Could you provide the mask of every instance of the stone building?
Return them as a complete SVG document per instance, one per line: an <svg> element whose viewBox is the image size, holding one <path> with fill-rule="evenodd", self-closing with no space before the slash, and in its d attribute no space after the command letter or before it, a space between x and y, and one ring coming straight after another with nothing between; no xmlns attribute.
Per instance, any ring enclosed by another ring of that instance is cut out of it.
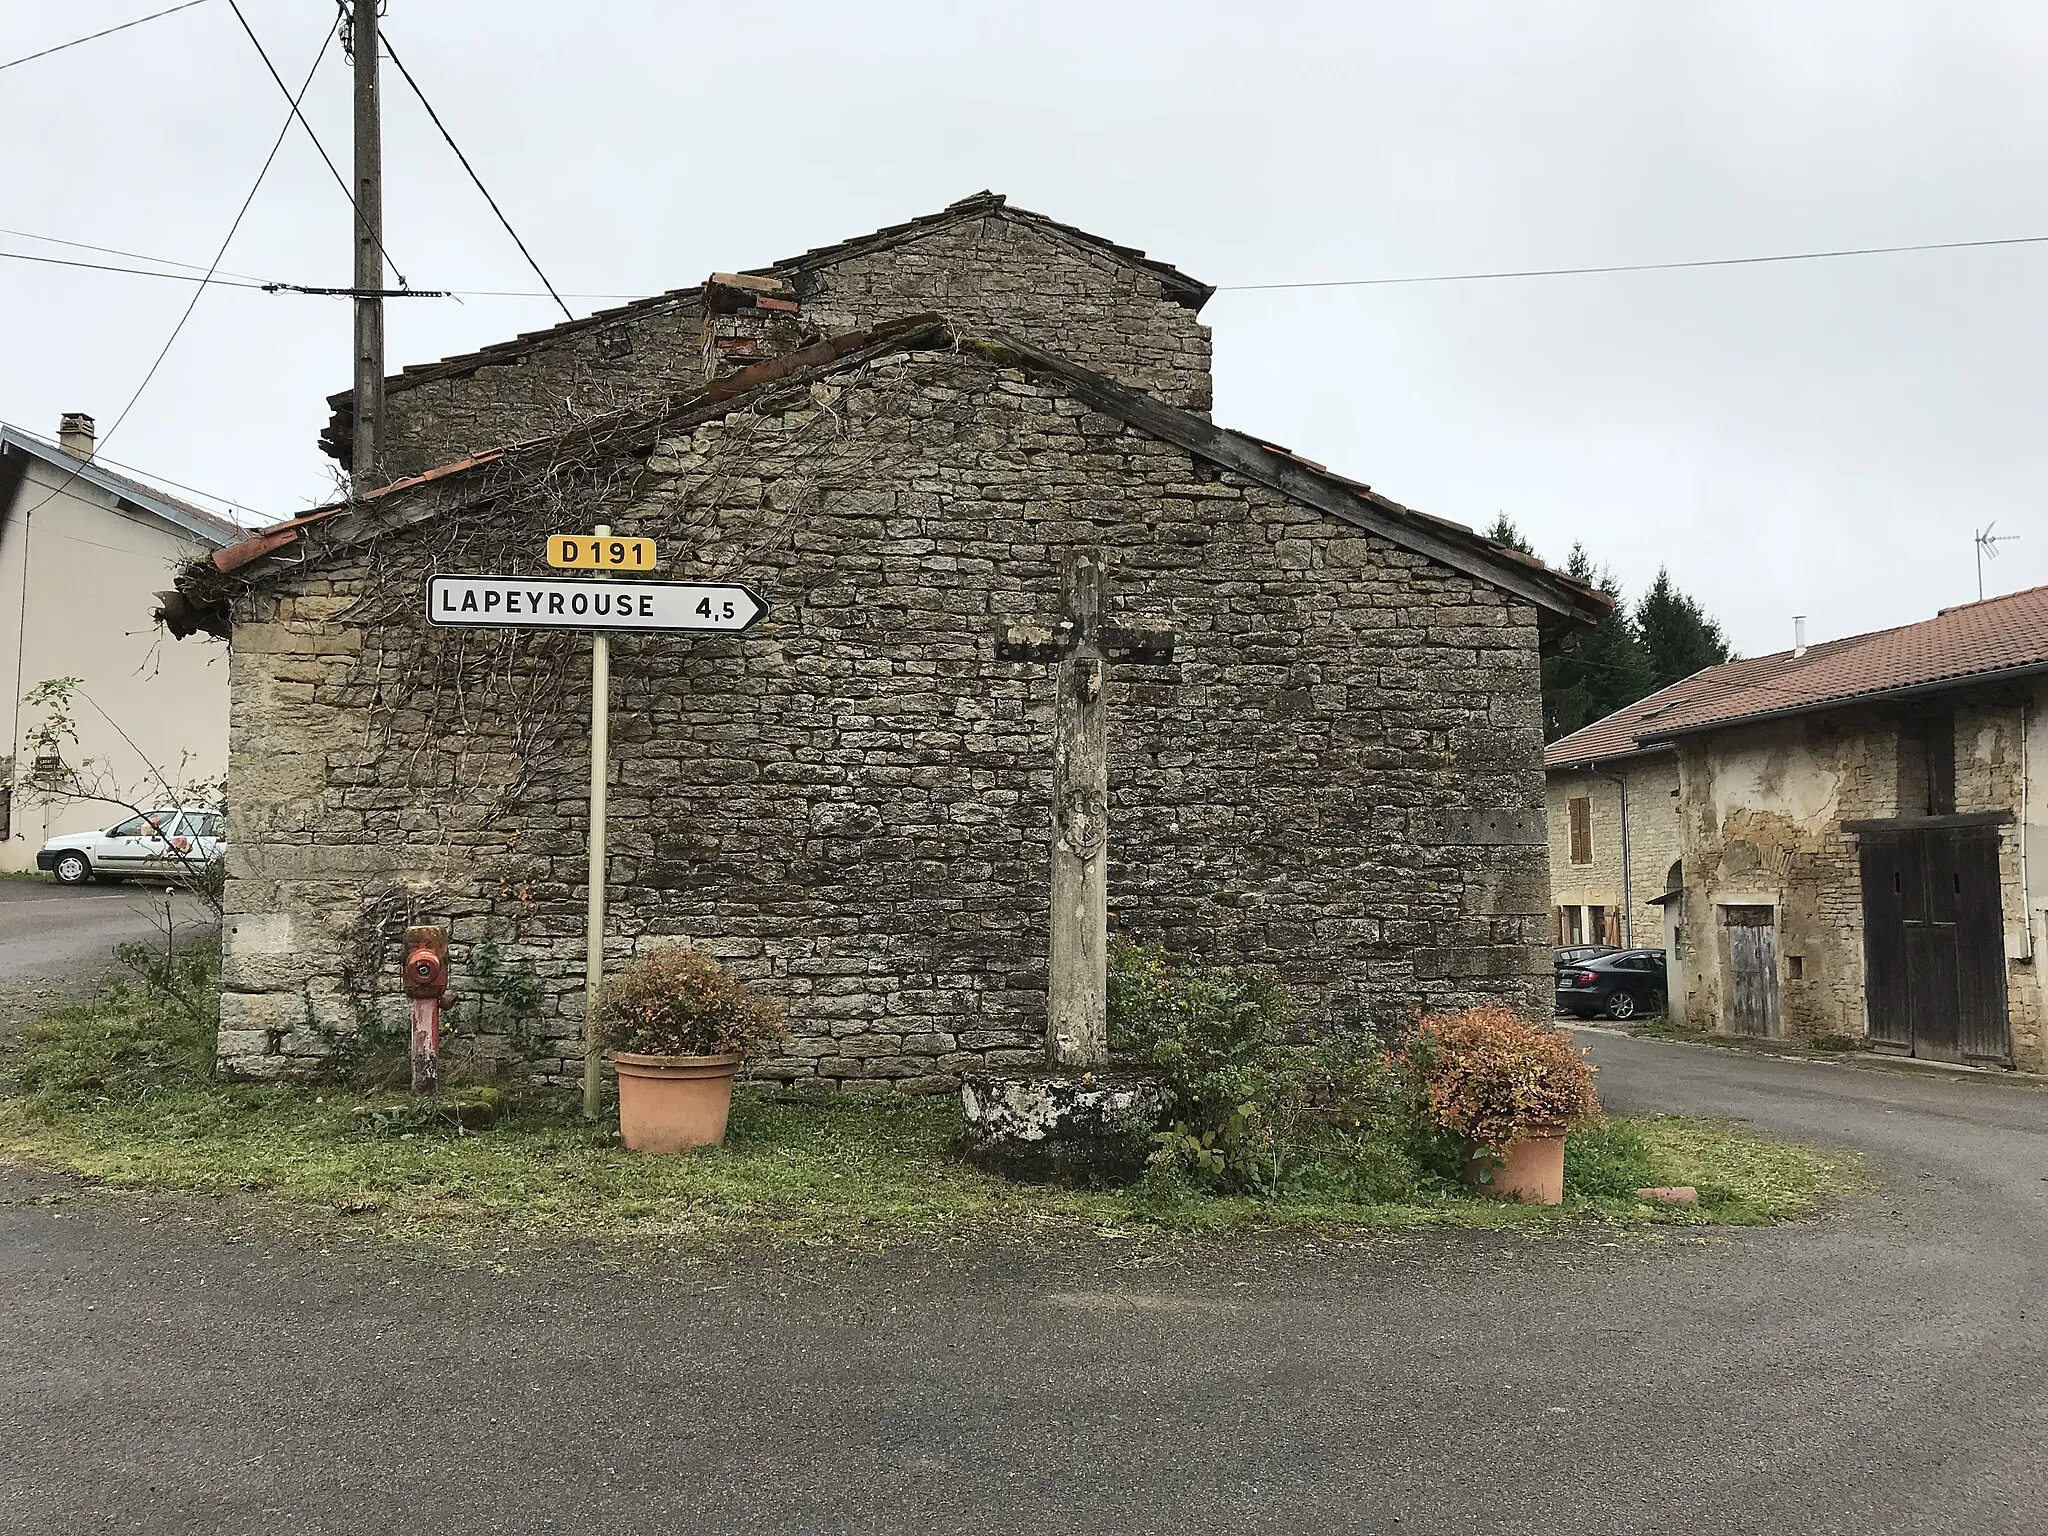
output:
<svg viewBox="0 0 2048 1536"><path fill-rule="evenodd" d="M275 526L186 575L185 619L232 638L231 842L221 1052L229 1071L284 1075L399 1019L394 941L408 920L452 925L457 1040L559 1076L581 1055L588 642L578 633L429 628L421 588L430 573L541 574L544 536L602 523L658 541L667 578L743 578L772 608L746 636L641 635L614 639L609 962L673 937L695 939L785 1002L795 1035L787 1055L758 1069L799 1092L942 1087L972 1065L1037 1058L1044 1026L1050 686L1044 668L996 660L997 628L1054 617L1068 552L1107 550L1122 622L1171 624L1180 640L1172 665L1110 676L1113 924L1198 954L1275 966L1316 1023L1381 1025L1488 996L1547 1006L1548 879L1541 818L1539 648L1602 614L1601 596L1459 526L1417 513L1274 446L1211 426L1199 286L1133 254L982 199L889 234L899 273L847 246L700 288L694 387L461 458ZM568 326L526 363L479 363L412 418L414 462L518 416L520 368L583 368L594 340ZM963 306L967 320L924 313L811 338L859 313L842 275L859 260L862 302ZM493 981L515 971L538 981L539 1013L515 1017Z"/></svg>
<svg viewBox="0 0 2048 1536"><path fill-rule="evenodd" d="M1553 744L1548 751L1552 848L1571 839L1570 801L1606 786L1608 844L1618 843L1619 778L1630 787L1632 849L1677 846L1672 892L1659 898L1670 918L1673 1005L1693 1028L1759 1036L1851 1037L1903 1055L2041 1070L2045 1067L2036 945L2048 900L2041 779L2048 737L2041 720L2048 660L2048 587L1952 609L1922 623L1710 668ZM1640 915L1648 871L1638 868L1633 886Z"/></svg>
<svg viewBox="0 0 2048 1536"><path fill-rule="evenodd" d="M1616 743L1607 749L1575 732L1570 755L1546 752L1546 801L1552 884L1552 940L1559 945L1590 944L1651 948L1667 946L1664 900L1679 853L1677 754L1668 748Z"/></svg>
<svg viewBox="0 0 2048 1536"><path fill-rule="evenodd" d="M785 285L787 330L816 340L911 314L940 311L965 331L1002 332L1030 341L1192 412L1206 414L1211 407L1210 332L1197 318L1214 289L1137 251L1009 204L1003 196L982 192L938 212L740 274ZM706 290L699 286L675 290L466 354L403 370L387 381L385 472L402 478L483 450L561 429L633 403L700 385L704 375ZM320 446L351 468L353 392L331 396L334 411ZM745 361L745 338L728 338L728 358Z"/></svg>

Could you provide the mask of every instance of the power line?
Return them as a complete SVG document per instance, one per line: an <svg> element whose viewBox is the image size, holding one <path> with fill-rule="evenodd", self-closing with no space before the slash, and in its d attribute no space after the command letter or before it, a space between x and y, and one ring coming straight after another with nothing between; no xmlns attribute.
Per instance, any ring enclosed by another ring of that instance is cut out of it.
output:
<svg viewBox="0 0 2048 1536"><path fill-rule="evenodd" d="M1930 243L1672 262L1284 283L1218 285L1218 292L1241 292L1479 281L1693 269L1846 258L1863 256L2022 246L2048 243L2048 235ZM544 290L403 290L406 296L550 298L559 305L568 297L594 301L637 301L650 297L642 292L558 292L551 284ZM197 264L0 227L0 233L204 272ZM267 291L351 293L355 290L327 290L257 279L246 274L230 273L214 277L212 286L258 287ZM139 275L175 278L175 274L80 262L65 262L20 253L0 252L0 258L44 262ZM398 290L385 290L385 296L400 296Z"/></svg>
<svg viewBox="0 0 2048 1536"><path fill-rule="evenodd" d="M91 270L153 277L217 287L228 287L319 296L414 298L439 298L456 296L445 290L383 289L369 291L346 287L308 285L259 279L237 280L210 275L196 277L185 274L4 251L0 251L0 258Z"/></svg>
<svg viewBox="0 0 2048 1536"><path fill-rule="evenodd" d="M575 318L484 184L466 156L454 139L390 42L387 30L379 29L384 48L459 162L545 288L567 319Z"/></svg>
<svg viewBox="0 0 2048 1536"><path fill-rule="evenodd" d="M206 284L210 279L185 273L161 271L21 253L0 251L0 258L105 272L147 276L190 283ZM211 279L213 286L260 289L286 285L272 285L259 280L238 280L224 276Z"/></svg>
<svg viewBox="0 0 2048 1536"><path fill-rule="evenodd" d="M1463 282L1695 269L1834 259L1878 255L2041 244L2048 243L2048 235L2039 236L1943 242L1650 263L1335 280L1220 285L1218 291L1265 291Z"/></svg>
<svg viewBox="0 0 2048 1536"><path fill-rule="evenodd" d="M57 53L80 45L204 3L206 0L186 0L182 3L119 25L32 53L0 64L0 71Z"/></svg>
<svg viewBox="0 0 2048 1536"><path fill-rule="evenodd" d="M282 93L291 104L292 118L300 123L348 201L358 224L367 227L352 191L299 108L299 97L295 97L285 83L243 13L237 0L229 0L230 7ZM396 277L401 288L409 286L405 277L393 261L380 238L374 236L381 257Z"/></svg>
<svg viewBox="0 0 2048 1536"><path fill-rule="evenodd" d="M195 272L202 272L206 269L202 265L166 258L158 258L144 253L54 237L14 229L0 228L0 236L29 239L38 242L150 262L158 266L183 268ZM224 272L221 276L261 283L262 280L244 273ZM134 270L122 268L114 270Z"/></svg>
<svg viewBox="0 0 2048 1536"><path fill-rule="evenodd" d="M323 37L322 45L296 96L286 90L292 106L213 260L178 321L144 377L95 448L111 440L145 392L192 315L207 286L214 282L217 270L283 144L294 120L299 120L299 105L334 39L331 29ZM75 468L47 495L24 512L25 517L67 490L80 472Z"/></svg>

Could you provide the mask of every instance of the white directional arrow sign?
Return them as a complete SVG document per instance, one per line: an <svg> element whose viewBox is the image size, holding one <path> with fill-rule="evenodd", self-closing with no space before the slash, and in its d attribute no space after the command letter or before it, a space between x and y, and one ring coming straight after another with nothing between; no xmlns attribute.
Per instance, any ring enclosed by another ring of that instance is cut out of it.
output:
<svg viewBox="0 0 2048 1536"><path fill-rule="evenodd" d="M542 628L590 630L739 632L749 628L768 612L766 603L745 585L733 584L481 576L440 576L428 580L428 620L436 626Z"/></svg>
<svg viewBox="0 0 2048 1536"><path fill-rule="evenodd" d="M582 630L591 632L590 827L585 967L584 1110L594 1119L602 1108L601 1038L597 1025L598 1002L603 990L610 692L610 631L743 632L765 617L767 604L742 584L614 579L610 571L655 562L652 539L612 537L611 527L599 523L589 537L559 534L550 539L548 562L556 567L593 568L590 578L437 575L427 581L427 616L435 626Z"/></svg>

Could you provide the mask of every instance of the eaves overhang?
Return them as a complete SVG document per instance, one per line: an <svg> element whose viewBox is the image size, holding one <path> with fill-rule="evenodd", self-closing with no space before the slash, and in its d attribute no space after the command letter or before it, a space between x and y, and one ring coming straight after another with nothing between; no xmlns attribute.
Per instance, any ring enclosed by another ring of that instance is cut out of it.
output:
<svg viewBox="0 0 2048 1536"><path fill-rule="evenodd" d="M12 449L37 458L52 468L105 493L133 510L166 522L217 549L235 542L246 530L190 506L153 492L145 484L108 472L90 460L80 458L16 428L0 424L0 449Z"/></svg>
<svg viewBox="0 0 2048 1536"><path fill-rule="evenodd" d="M1660 742L1627 750L1600 754L1596 756L1545 763L1545 772L1597 772L1612 764L1637 762L1650 757L1666 755L1675 750L1674 746Z"/></svg>
<svg viewBox="0 0 2048 1536"><path fill-rule="evenodd" d="M2014 667L1958 675L1902 687L1861 692L1808 703L1641 732L1637 739L1645 743L1672 743L1724 730L1822 714L1863 706L1915 699L1966 688L2048 675L2048 662L2036 662Z"/></svg>
<svg viewBox="0 0 2048 1536"><path fill-rule="evenodd" d="M615 451L695 419L731 413L751 393L827 374L892 350L966 351L1052 379L1075 400L1245 479L1533 605L1545 635L1597 625L1613 605L1602 593L1463 526L1419 512L1273 444L1231 431L1012 336L975 338L960 336L943 316L927 313L852 332L750 366L690 393L593 421L567 432L492 449L262 529L212 557L209 575L193 573L201 587L222 576L258 581L316 526L335 549L359 531L390 526L379 520L387 505L432 482L455 482L486 465L546 452L571 439L608 442ZM425 502L395 516L400 523L424 520L434 509ZM180 581L200 606L209 601L193 582Z"/></svg>

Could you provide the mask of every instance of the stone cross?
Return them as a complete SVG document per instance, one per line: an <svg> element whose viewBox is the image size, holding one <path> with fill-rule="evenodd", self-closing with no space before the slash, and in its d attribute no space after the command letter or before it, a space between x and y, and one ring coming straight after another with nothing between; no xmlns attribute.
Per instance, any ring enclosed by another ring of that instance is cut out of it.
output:
<svg viewBox="0 0 2048 1536"><path fill-rule="evenodd" d="M1107 753L1105 707L1106 667L1111 663L1161 665L1172 662L1175 636L1169 629L1127 629L1108 622L1109 576L1105 553L1095 549L1069 555L1064 572L1064 615L1055 626L1006 625L995 645L998 660L1051 662L1056 665L1052 799L1051 888L1047 1045L1048 1064L1056 1068L1097 1068L1107 1063L1106 977L1107 955Z"/></svg>

